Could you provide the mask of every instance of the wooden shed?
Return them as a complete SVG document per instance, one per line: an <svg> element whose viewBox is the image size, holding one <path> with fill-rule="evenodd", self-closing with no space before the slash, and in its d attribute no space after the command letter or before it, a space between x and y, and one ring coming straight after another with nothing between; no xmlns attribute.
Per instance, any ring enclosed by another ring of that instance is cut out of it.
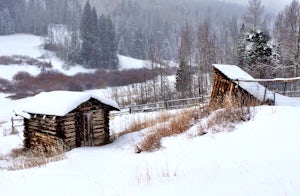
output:
<svg viewBox="0 0 300 196"><path fill-rule="evenodd" d="M109 112L113 110L119 110L118 104L112 100L101 97L97 95L84 92L56 91L50 92L43 92L33 97L28 99L27 103L21 111L16 113L16 114L24 117L24 147L35 151L51 153L60 150L69 150L76 147L87 146L99 146L110 142L109 123Z"/></svg>
<svg viewBox="0 0 300 196"><path fill-rule="evenodd" d="M222 106L224 103L226 97L233 99L241 105L245 104L246 105L250 104L253 105L267 104L274 105L274 93L270 91L265 87L260 84L250 75L237 66L233 65L213 64L214 75L212 91L211 94L210 105L218 105Z"/></svg>

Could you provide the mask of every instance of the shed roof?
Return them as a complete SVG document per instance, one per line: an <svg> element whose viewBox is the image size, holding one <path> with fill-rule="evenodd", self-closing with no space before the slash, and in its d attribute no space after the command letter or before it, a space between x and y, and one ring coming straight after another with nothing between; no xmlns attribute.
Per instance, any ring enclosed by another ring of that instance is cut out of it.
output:
<svg viewBox="0 0 300 196"><path fill-rule="evenodd" d="M87 101L92 98L97 100L106 105L111 106L115 110L119 110L118 104L114 101L110 99L104 98L96 94L85 92L63 91L53 91L49 92L42 92L32 97L28 98L26 102L23 107L15 113L27 118L29 113L32 114L53 115L56 116L63 116L70 112L81 104Z"/></svg>
<svg viewBox="0 0 300 196"><path fill-rule="evenodd" d="M232 81L240 86L240 87L260 101L264 101L264 97L265 91L266 89L266 93L265 100L273 100L274 102L274 94L269 90L265 87L261 85L257 82L249 82L237 81L240 80L255 80L253 77L239 67L235 65L214 64L213 64L213 67L218 70Z"/></svg>

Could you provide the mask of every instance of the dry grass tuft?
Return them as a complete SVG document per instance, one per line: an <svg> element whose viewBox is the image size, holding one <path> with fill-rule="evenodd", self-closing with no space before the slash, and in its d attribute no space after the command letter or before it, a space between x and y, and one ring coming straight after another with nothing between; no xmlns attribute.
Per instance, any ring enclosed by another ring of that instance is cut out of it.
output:
<svg viewBox="0 0 300 196"><path fill-rule="evenodd" d="M137 153L138 152L144 151L151 152L161 147L161 138L170 136L180 134L186 131L191 127L191 123L194 118L195 120L195 109L186 109L175 115L168 116L168 118L164 118L164 117L158 119L162 119L165 121L160 121L160 123L164 122L163 123L162 125L158 125L154 127L152 127L152 133L146 136L137 149Z"/></svg>
<svg viewBox="0 0 300 196"><path fill-rule="evenodd" d="M155 150L160 148L161 146L161 138L162 138L160 134L156 133L152 133L148 135L147 135L141 143L139 147L138 145L136 151L137 153L143 151L151 152Z"/></svg>
<svg viewBox="0 0 300 196"><path fill-rule="evenodd" d="M17 148L12 150L8 157L5 159L12 160L12 164L2 169L11 170L11 171L18 170L26 169L36 167L40 167L48 163L58 161L65 159L65 154L63 153L57 154L53 154L39 153L26 150L22 148Z"/></svg>
<svg viewBox="0 0 300 196"><path fill-rule="evenodd" d="M165 128L164 131L160 131L160 134L164 137L172 136L173 135L180 134L186 131L191 127L191 123L192 121L195 117L195 109L185 109L178 114L172 118L166 130Z"/></svg>
<svg viewBox="0 0 300 196"><path fill-rule="evenodd" d="M151 122L148 122L152 120L148 120L148 121L145 119L134 117L136 118L132 118L129 123L130 125L124 130L118 133L115 137L116 138L120 137L121 136L126 134L135 132L139 131L148 127L150 123Z"/></svg>
<svg viewBox="0 0 300 196"><path fill-rule="evenodd" d="M198 126L198 134L201 135L205 134L209 130L210 130L215 133L217 132L226 131L232 131L237 123L250 120L253 114L251 113L251 109L250 107L256 104L248 102L244 102L246 103L245 105L240 102L231 99L227 97L226 97L224 101L223 106L221 109L217 109L221 107L208 107L205 109L209 115L207 115L206 122Z"/></svg>
<svg viewBox="0 0 300 196"><path fill-rule="evenodd" d="M47 164L51 162L59 161L65 159L65 155L55 155L57 156L49 157L28 157L16 160L14 160L12 165L9 166L5 169L12 171L26 169L36 167L40 167Z"/></svg>
<svg viewBox="0 0 300 196"><path fill-rule="evenodd" d="M136 117L131 119L130 124L126 129L117 134L116 138L126 134L136 132L153 126L167 121L175 115L171 114L170 115L167 111L163 111L159 113L159 114L156 118L150 119L146 117L142 118L140 117Z"/></svg>

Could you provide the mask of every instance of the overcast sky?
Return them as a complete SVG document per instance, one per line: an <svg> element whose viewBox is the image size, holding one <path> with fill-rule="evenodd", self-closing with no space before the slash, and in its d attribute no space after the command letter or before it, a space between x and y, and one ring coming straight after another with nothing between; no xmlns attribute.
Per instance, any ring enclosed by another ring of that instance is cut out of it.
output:
<svg viewBox="0 0 300 196"><path fill-rule="evenodd" d="M266 9L270 10L271 9L275 9L276 11L280 11L284 9L284 7L292 2L292 0L261 0L262 4L264 5ZM234 2L246 5L248 4L248 0L224 0L222 1L230 2Z"/></svg>

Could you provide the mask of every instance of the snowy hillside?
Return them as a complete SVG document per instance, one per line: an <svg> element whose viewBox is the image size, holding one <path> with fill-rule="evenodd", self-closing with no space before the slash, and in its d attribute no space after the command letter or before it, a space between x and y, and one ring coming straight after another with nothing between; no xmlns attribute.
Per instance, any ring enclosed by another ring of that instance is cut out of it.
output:
<svg viewBox="0 0 300 196"><path fill-rule="evenodd" d="M53 66L53 70L57 70L57 71L65 73L67 75L73 75L79 72L90 72L90 70L85 69L80 66L74 66L67 70L63 68L63 62L56 58L49 52L43 50L41 46L43 41L41 37L27 34L13 34L15 35L0 36L0 56L5 56L18 55L27 56L40 59L42 61L50 62ZM14 75L20 71L24 71L28 72L32 75L38 75L42 69L37 67L28 65L11 65L9 66L0 64L0 78L11 80Z"/></svg>
<svg viewBox="0 0 300 196"><path fill-rule="evenodd" d="M128 69L135 69L147 67L148 65L147 61L136 59L131 57L127 57L122 55L118 55L119 61L119 67L121 70Z"/></svg>
<svg viewBox="0 0 300 196"><path fill-rule="evenodd" d="M86 69L81 66L72 66L67 69L62 61L57 58L52 54L42 49L42 45L43 41L41 37L27 34L13 34L15 35L0 36L0 56L5 56L18 55L27 56L38 59L42 61L49 62L53 65L53 69L63 73L67 75L74 75L77 73L84 73L93 72L93 70ZM37 67L24 64L22 65L0 65L0 78L12 80L13 76L19 72L24 71L29 73L34 76L38 75L41 71L42 68ZM142 68L146 66L146 62L145 61L123 56L119 55L120 69L127 69Z"/></svg>
<svg viewBox="0 0 300 196"><path fill-rule="evenodd" d="M256 114L254 120L238 125L234 131L215 134L209 134L202 136L191 136L197 127L193 127L185 134L163 139L163 149L152 153L134 153L135 145L143 136L143 132L139 132L125 135L117 139L114 143L100 147L79 148L66 153L64 160L50 163L41 167L16 171L0 170L0 195L126 195L242 195L300 195L300 175L299 168L300 162L299 127L297 122L300 111L300 107L274 107L264 106L256 108ZM0 137L0 166L4 167L6 163L4 155L11 149L22 145L21 137L15 136ZM111 123L112 132L117 132L130 121L131 116L122 116L114 119ZM222 132L222 126L218 129Z"/></svg>

